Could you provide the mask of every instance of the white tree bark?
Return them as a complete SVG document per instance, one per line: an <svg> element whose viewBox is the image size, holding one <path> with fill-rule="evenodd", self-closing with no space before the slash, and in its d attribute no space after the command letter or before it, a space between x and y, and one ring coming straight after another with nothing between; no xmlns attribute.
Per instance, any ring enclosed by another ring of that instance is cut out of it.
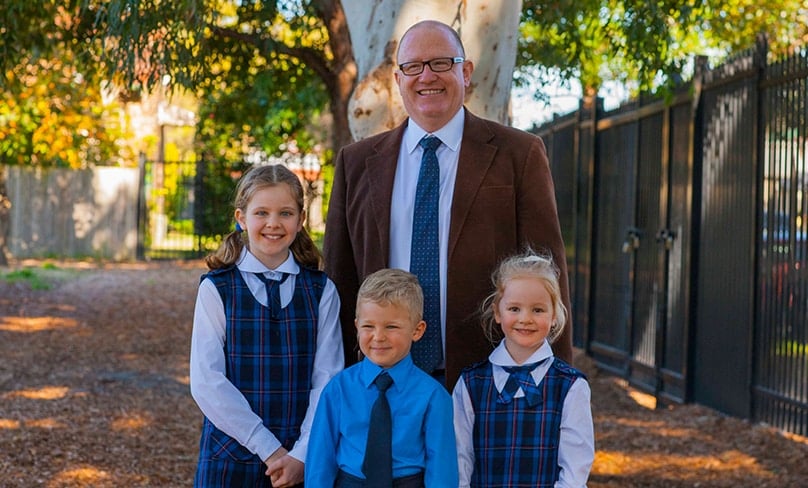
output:
<svg viewBox="0 0 808 488"><path fill-rule="evenodd" d="M476 115L510 124L510 94L517 47L519 20L523 0L343 0L343 6L349 27L359 79L349 105L349 118L352 134L355 140L392 128L401 123L406 116L394 77L395 55L399 39L411 25L421 20L434 19L450 25L460 33L466 52L466 56L475 66L470 87L466 91L466 106Z"/></svg>

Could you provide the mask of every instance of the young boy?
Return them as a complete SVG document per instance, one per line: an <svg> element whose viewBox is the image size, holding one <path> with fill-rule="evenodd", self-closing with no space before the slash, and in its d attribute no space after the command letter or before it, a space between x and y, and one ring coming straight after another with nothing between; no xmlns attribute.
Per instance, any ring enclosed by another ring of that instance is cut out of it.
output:
<svg viewBox="0 0 808 488"><path fill-rule="evenodd" d="M305 466L305 486L324 487L453 487L458 485L457 457L452 417L452 401L445 387L413 364L410 354L411 344L423 336L427 324L422 320L423 294L416 277L408 272L396 269L382 269L367 277L358 292L355 323L359 346L365 359L336 375L323 390L314 419ZM374 444L385 435L369 431L384 423L375 417L377 399L384 403L384 397L388 402L392 424L392 447ZM380 454L389 456L387 460L365 459L366 453L371 456ZM384 388L387 376L392 382L383 394L378 385ZM376 471L386 471L387 478L376 478Z"/></svg>

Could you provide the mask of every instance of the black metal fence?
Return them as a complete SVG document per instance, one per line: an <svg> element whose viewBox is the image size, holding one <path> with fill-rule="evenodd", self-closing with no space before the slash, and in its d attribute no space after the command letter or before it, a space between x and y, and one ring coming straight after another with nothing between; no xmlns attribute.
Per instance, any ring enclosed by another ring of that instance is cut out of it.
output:
<svg viewBox="0 0 808 488"><path fill-rule="evenodd" d="M179 259L203 257L218 247L223 235L233 229L232 193L235 183L247 164L203 161L151 161L140 158L140 186L138 220L139 224L137 254L139 259Z"/></svg>
<svg viewBox="0 0 808 488"><path fill-rule="evenodd" d="M808 435L808 203L808 54L804 49L781 61L768 63L766 42L761 40L755 48L712 70L700 58L693 81L668 99L641 99L606 113L598 99L581 101L580 109L535 129L547 142L555 179L559 210L568 250L576 344L585 348L601 367L656 395L660 402L698 402L733 415L767 423L801 435Z"/></svg>

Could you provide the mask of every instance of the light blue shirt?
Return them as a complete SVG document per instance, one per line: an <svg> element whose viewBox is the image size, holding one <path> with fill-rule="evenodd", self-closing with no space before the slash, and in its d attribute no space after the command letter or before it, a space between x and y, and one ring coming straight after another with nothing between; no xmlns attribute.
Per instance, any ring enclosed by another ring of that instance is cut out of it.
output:
<svg viewBox="0 0 808 488"><path fill-rule="evenodd" d="M423 151L418 142L428 133L409 118L407 129L404 134L399 154L392 195L390 230L390 251L389 262L391 268L410 270L410 258L415 195ZM446 287L448 245L451 210L463 132L465 110L461 109L445 126L432 134L439 138L442 142L436 151L440 168L439 229L439 254L441 325L445 356Z"/></svg>
<svg viewBox="0 0 808 488"><path fill-rule="evenodd" d="M416 366L409 355L387 371L393 379L393 384L387 391L393 422L393 477L398 478L424 472L426 487L456 487L458 483L457 459L452 418L452 400L445 388ZM313 423L305 466L305 485L313 487L333 487L339 470L360 478L365 478L362 469L372 406L378 396L378 391L372 382L383 369L366 358L361 362L346 369L333 378L323 390Z"/></svg>

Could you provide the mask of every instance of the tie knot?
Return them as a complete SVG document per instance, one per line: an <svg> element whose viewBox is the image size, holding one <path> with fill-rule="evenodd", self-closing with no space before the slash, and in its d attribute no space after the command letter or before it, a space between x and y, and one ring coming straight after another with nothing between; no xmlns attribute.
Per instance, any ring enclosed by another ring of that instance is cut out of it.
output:
<svg viewBox="0 0 808 488"><path fill-rule="evenodd" d="M434 136L428 135L423 138L419 141L419 145L426 151L434 151L440 146L441 142L439 138Z"/></svg>
<svg viewBox="0 0 808 488"><path fill-rule="evenodd" d="M289 276L289 273L279 272L275 272L280 276L278 280L266 277L263 273L255 273L256 276L264 283L268 285L274 283L280 284L284 283Z"/></svg>
<svg viewBox="0 0 808 488"><path fill-rule="evenodd" d="M387 372L383 372L378 375L374 381L374 383L381 392L385 392L392 384L393 380Z"/></svg>
<svg viewBox="0 0 808 488"><path fill-rule="evenodd" d="M530 363L517 366L512 366L502 367L505 371L512 374L516 373L516 374L529 372L536 368L540 364L544 361L540 361L538 362Z"/></svg>

